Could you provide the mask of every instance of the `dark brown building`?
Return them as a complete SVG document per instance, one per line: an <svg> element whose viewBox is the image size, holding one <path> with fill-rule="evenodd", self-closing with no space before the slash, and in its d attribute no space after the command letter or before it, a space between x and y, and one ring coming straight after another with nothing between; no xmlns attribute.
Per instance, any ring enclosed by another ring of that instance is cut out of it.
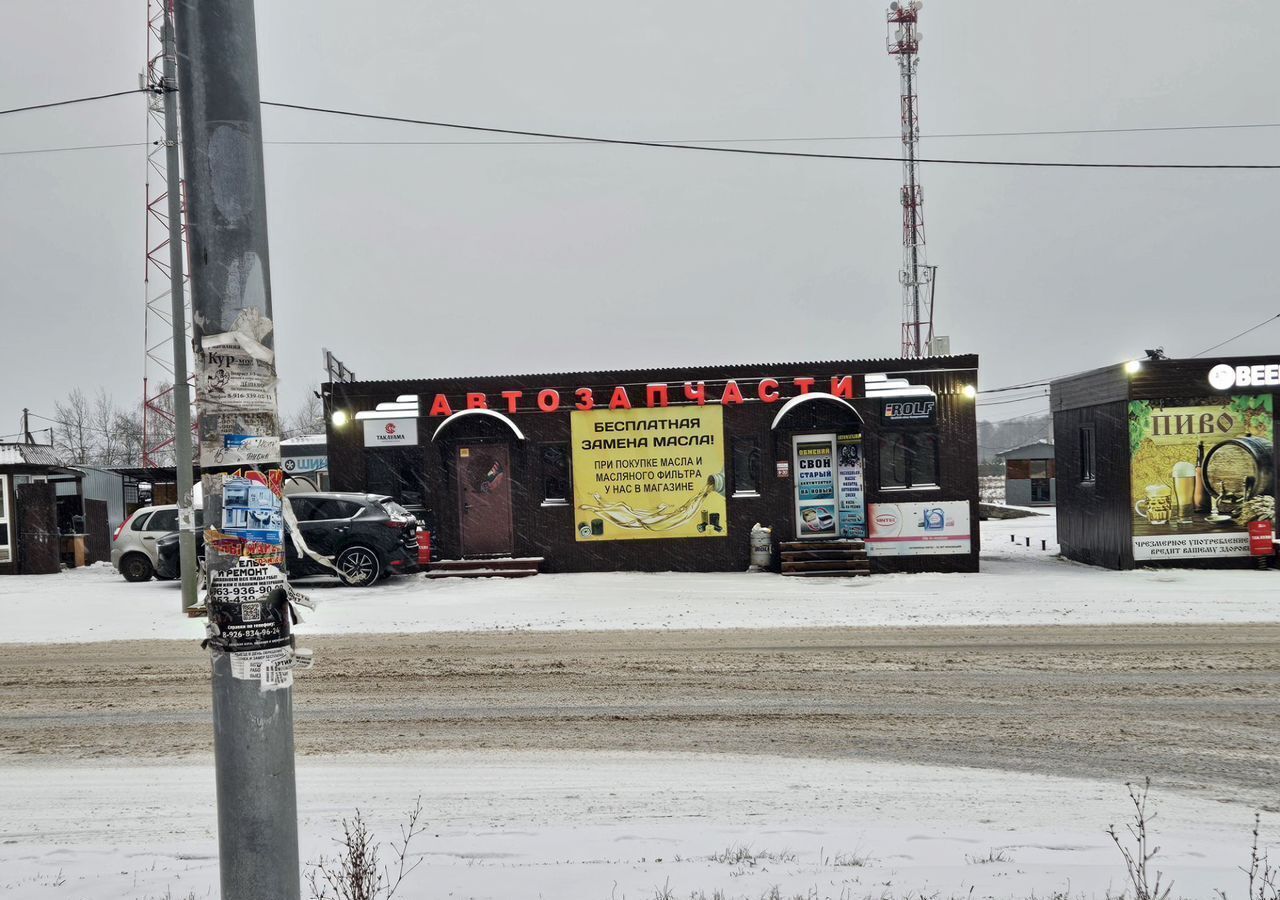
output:
<svg viewBox="0 0 1280 900"><path fill-rule="evenodd" d="M83 472L61 466L53 448L46 445L19 443L0 443L0 574L50 574L58 572L62 563L81 564L109 557L109 545L105 555L92 555L109 536L106 517L106 504L88 500L88 509L82 493ZM89 517L97 527L92 548L85 548Z"/></svg>
<svg viewBox="0 0 1280 900"><path fill-rule="evenodd" d="M772 527L774 543L813 543L812 560L821 564L823 542L831 542L830 559L839 559L838 547L864 546L873 571L978 569L976 440L973 390L977 377L976 355L907 360L846 361L339 383L326 385L331 488L390 494L429 523L436 559L536 558L544 571L734 571L748 568L753 524Z"/></svg>
<svg viewBox="0 0 1280 900"><path fill-rule="evenodd" d="M1153 359L1107 367L1053 381L1050 388L1056 454L1058 539L1064 556L1080 561L1121 570L1141 565L1254 565L1249 556L1272 553L1276 468L1274 412L1276 392L1280 390L1280 357L1245 357L1228 359L1188 360Z"/></svg>

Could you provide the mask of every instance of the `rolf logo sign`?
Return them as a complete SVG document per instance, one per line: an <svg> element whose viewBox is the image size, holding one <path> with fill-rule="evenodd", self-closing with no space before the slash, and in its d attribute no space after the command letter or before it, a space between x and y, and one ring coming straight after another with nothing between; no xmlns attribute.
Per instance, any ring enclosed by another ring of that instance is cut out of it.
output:
<svg viewBox="0 0 1280 900"><path fill-rule="evenodd" d="M884 421L900 422L929 423L933 421L936 413L936 400L929 398L912 398L908 399L887 399L883 401L882 410L882 417Z"/></svg>
<svg viewBox="0 0 1280 900"><path fill-rule="evenodd" d="M1227 390L1235 388L1266 387L1280 386L1280 363L1272 363L1247 366L1233 366L1225 364L1218 364L1211 369L1208 375L1209 384L1216 390Z"/></svg>

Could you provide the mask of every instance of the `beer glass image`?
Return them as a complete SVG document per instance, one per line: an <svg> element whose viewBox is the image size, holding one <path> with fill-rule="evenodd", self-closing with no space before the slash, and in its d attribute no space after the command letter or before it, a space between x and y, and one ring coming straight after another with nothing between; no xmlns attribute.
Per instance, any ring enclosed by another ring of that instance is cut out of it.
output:
<svg viewBox="0 0 1280 900"><path fill-rule="evenodd" d="M1165 525L1169 523L1172 506L1171 489L1165 485L1148 485L1145 489L1146 497L1135 504L1135 512L1153 525Z"/></svg>
<svg viewBox="0 0 1280 900"><path fill-rule="evenodd" d="M1194 509L1195 467L1191 462L1182 461L1174 464L1171 472L1176 503L1176 524L1186 524L1191 522L1191 515Z"/></svg>

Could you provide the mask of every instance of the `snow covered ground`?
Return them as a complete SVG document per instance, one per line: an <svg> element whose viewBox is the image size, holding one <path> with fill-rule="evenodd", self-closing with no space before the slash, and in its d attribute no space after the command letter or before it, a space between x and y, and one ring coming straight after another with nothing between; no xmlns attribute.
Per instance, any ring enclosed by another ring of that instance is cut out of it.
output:
<svg viewBox="0 0 1280 900"><path fill-rule="evenodd" d="M757 573L625 573L546 575L525 579L449 579L429 581L419 576L397 578L366 589L345 589L324 580L298 586L319 603L316 612L305 612L300 634L454 631L509 629L575 630L957 625L991 625L1280 622L1280 573L1248 571L1146 570L1116 572L1075 564L1056 556L1055 519L1050 516L983 522L982 572L972 575L939 574L881 575L866 578L804 579ZM179 592L174 582L126 583L106 564L54 575L0 578L0 642L105 641L140 639L196 639L202 636L202 623L179 616Z"/></svg>
<svg viewBox="0 0 1280 900"><path fill-rule="evenodd" d="M1125 888L1123 861L1102 830L1130 813L1123 784L986 770L941 768L879 762L697 754L479 751L301 758L297 761L303 860L331 851L343 817L361 808L382 840L390 840L420 793L428 829L410 849L422 863L400 896L647 900L664 894L760 898L776 887L783 898L952 897L1103 896ZM985 522L981 574L882 576L814 581L748 573L560 575L521 580L399 579L362 591L318 585L305 589L321 602L301 632L326 633L514 629L722 628L845 625L983 625L1280 621L1277 573L1170 571L1107 572L1057 559L1053 517ZM69 760L8 757L0 764L0 897L127 899L217 897L217 852L211 761ZM0 642L105 641L157 638L199 639L203 626L178 614L179 591L172 583L126 584L107 566L53 576L0 578ZM1183 796L1156 786L1160 868L1176 881L1175 896L1210 897L1216 887L1241 895L1253 811L1203 793ZM1280 823L1263 821L1274 840Z"/></svg>
<svg viewBox="0 0 1280 900"><path fill-rule="evenodd" d="M409 849L422 863L401 892L404 897L553 898L560 900L648 900L665 887L681 900L696 891L757 899L777 885L783 898L864 898L938 892L945 897L1046 897L1055 891L1098 898L1125 888L1124 863L1103 830L1112 822L1122 826L1130 807L1123 785L963 769L944 769L880 763L698 755L477 752L298 760L301 846L304 861L332 851L342 818L360 807L380 839L390 841L420 792L427 830ZM9 761L0 771L6 814L0 821L0 897L135 899L218 895L212 764L147 765L114 762L52 766ZM1174 896L1210 898L1215 887L1242 895L1252 812L1236 805L1164 794L1154 787L1160 869L1175 881ZM715 861L726 854L755 860Z"/></svg>

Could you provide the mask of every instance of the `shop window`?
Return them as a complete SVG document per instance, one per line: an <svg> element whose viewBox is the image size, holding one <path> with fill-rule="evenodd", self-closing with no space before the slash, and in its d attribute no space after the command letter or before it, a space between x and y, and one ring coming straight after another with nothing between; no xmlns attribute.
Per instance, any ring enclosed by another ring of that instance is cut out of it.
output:
<svg viewBox="0 0 1280 900"><path fill-rule="evenodd" d="M937 436L929 433L905 432L895 432L881 436L879 447L879 460L880 485L881 490L925 488L938 488L938 467Z"/></svg>
<svg viewBox="0 0 1280 900"><path fill-rule="evenodd" d="M561 443L539 445L540 476L542 485L542 503L549 505L561 505L569 503L570 477L569 445Z"/></svg>
<svg viewBox="0 0 1280 900"><path fill-rule="evenodd" d="M761 453L758 440L753 437L739 437L733 439L732 449L733 475L733 495L739 497L758 497L761 480Z"/></svg>
<svg viewBox="0 0 1280 900"><path fill-rule="evenodd" d="M419 470L421 463L417 455L394 449L366 452L368 489L370 493L389 495L407 507L422 506L425 492Z"/></svg>
<svg viewBox="0 0 1280 900"><path fill-rule="evenodd" d="M8 499L8 475L0 475L0 563L12 561L12 549L10 537L10 519Z"/></svg>
<svg viewBox="0 0 1280 900"><path fill-rule="evenodd" d="M1092 424L1079 428L1080 475L1080 481L1086 483L1094 483L1096 479L1096 453L1095 432Z"/></svg>

